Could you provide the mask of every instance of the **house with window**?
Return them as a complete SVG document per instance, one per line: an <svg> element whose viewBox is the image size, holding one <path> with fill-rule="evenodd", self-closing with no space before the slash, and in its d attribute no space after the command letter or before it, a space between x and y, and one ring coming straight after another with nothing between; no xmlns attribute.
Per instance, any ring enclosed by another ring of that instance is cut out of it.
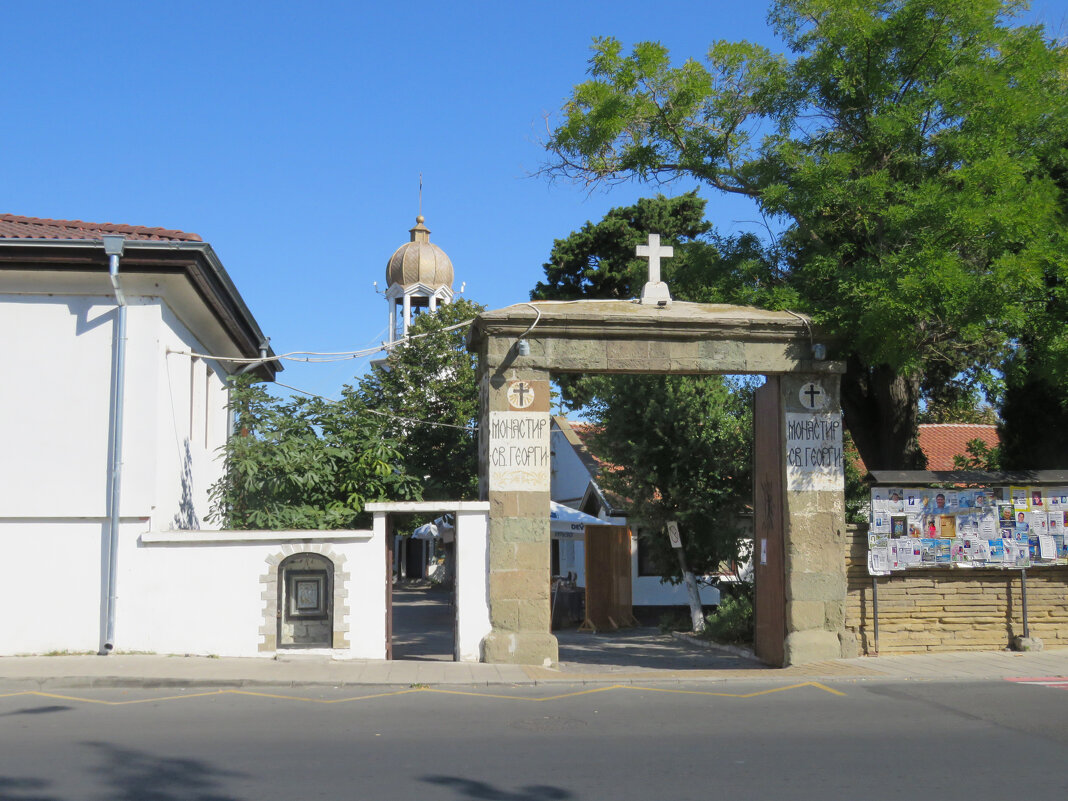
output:
<svg viewBox="0 0 1068 801"><path fill-rule="evenodd" d="M4 608L14 612L5 625L3 654L97 649L105 639L118 593L116 556L146 531L208 530L208 489L223 471L218 451L230 433L227 378L247 369L270 381L279 369L261 330L211 246L195 234L157 228L0 215L0 220L0 340L6 344L0 383L0 418L4 447L0 465L0 552L23 579L4 581L0 592ZM137 581L152 582L143 574L126 582L129 598Z"/></svg>
<svg viewBox="0 0 1068 801"><path fill-rule="evenodd" d="M555 503L601 520L607 525L628 525L624 499L617 498L603 488L600 479L603 471L612 468L600 461L591 453L585 442L591 433L589 425L568 421L564 416L553 416L551 423L551 451L552 459L550 497ZM646 607L684 607L689 604L685 586L664 582L635 531L631 530L631 574L632 604L637 610ZM577 586L582 587L585 582L584 534L575 526L576 531L568 531L566 526L552 526L552 575L563 577L573 573ZM719 605L720 590L703 584L700 589L702 604L706 606Z"/></svg>

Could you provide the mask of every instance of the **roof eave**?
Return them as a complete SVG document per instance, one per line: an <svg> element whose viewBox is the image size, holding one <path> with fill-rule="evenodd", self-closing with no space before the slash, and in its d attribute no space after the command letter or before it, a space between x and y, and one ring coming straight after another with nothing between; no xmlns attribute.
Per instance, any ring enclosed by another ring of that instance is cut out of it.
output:
<svg viewBox="0 0 1068 801"><path fill-rule="evenodd" d="M229 334L245 357L254 358L259 356L260 344L266 342L266 338L210 244L205 242L170 240L140 240L128 238L124 244L123 261L136 263L136 253L184 253L193 256L192 261L179 263L195 290ZM100 239L2 238L0 242L0 252L12 248L36 250L89 250L92 256L103 255ZM269 360L258 365L253 371L266 381L273 381L276 373L284 368L268 345L267 352ZM86 261L58 266L61 269L82 269L94 263ZM0 268L5 260L0 257ZM106 269L106 259L101 263Z"/></svg>

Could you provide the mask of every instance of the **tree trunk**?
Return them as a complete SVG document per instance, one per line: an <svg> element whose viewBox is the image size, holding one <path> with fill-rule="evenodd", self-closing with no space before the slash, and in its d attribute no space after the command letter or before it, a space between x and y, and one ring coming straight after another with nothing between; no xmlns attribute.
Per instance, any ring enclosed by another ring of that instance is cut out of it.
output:
<svg viewBox="0 0 1068 801"><path fill-rule="evenodd" d="M841 392L844 420L867 470L926 470L926 458L920 448L918 438L918 419L920 388L920 377L915 374L901 374L886 365L870 367L862 364L855 356L850 356L841 384Z"/></svg>
<svg viewBox="0 0 1068 801"><path fill-rule="evenodd" d="M705 620L698 586L694 575L687 567L683 550L679 547L676 551L685 585L687 589L689 603L691 611L691 620L693 631L698 634L705 630Z"/></svg>

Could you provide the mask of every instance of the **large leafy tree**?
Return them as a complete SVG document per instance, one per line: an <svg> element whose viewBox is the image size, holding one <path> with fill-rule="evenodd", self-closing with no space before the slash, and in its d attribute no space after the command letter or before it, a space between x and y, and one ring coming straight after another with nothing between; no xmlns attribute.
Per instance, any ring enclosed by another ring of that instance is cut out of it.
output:
<svg viewBox="0 0 1068 801"><path fill-rule="evenodd" d="M601 477L606 487L627 499L628 515L665 578L679 578L679 566L663 531L667 520L677 520L683 533L688 565L698 573L714 572L720 562L736 556L743 512L751 495L750 467L752 431L749 385L714 376L619 376L560 377L559 384L564 398L574 406L582 406L598 432L592 445L595 452L614 466ZM637 295L646 279L647 262L635 256L635 245L645 242L649 232L657 232L676 249L664 270L676 298L692 301L750 303L755 297L772 304L788 289L775 272L775 263L754 237L729 238L718 236L704 218L705 201L692 192L671 198L660 195L609 211L600 222L589 222L565 238L556 240L544 269L546 278L531 293L532 299L629 298Z"/></svg>
<svg viewBox="0 0 1068 801"><path fill-rule="evenodd" d="M358 384L358 395L368 408L380 414L385 433L397 440L400 459L406 472L421 481L423 497L428 500L475 499L478 492L478 458L476 429L479 413L475 355L465 350L467 323L485 308L462 297L451 304L439 306L436 312L420 314L410 328L410 340L394 348L384 365L375 367Z"/></svg>
<svg viewBox="0 0 1068 801"><path fill-rule="evenodd" d="M646 243L649 232L661 234L663 244L673 245L675 255L662 266L674 298L693 302L726 303L782 308L797 304L796 294L778 270L778 259L751 233L735 237L720 236L704 218L706 201L692 191L673 198L662 195L640 199L634 205L610 209L601 221L588 223L564 238L555 240L548 262L543 265L545 280L537 284L531 294L532 300L567 300L583 298L636 298L647 279L648 261L635 255L636 245ZM606 385L583 377L563 376L557 379L564 400L577 408L590 400L594 391Z"/></svg>
<svg viewBox="0 0 1068 801"><path fill-rule="evenodd" d="M720 562L737 558L747 503L751 495L751 458L752 424L751 388L747 384L715 376L627 376L593 378L597 388L587 413L597 432L591 443L596 454L613 465L600 478L607 488L628 499L628 515L665 578L681 578L680 569L664 532L667 521L678 520L689 568L698 574L714 573Z"/></svg>
<svg viewBox="0 0 1068 801"><path fill-rule="evenodd" d="M366 523L363 508L368 500L418 499L420 486L402 467L398 441L387 435L381 418L370 414L351 388L346 388L340 401L334 402L316 398L278 399L248 377L240 377L231 384L231 402L237 429L224 448L224 476L210 488L211 510L209 519L234 529L343 529Z"/></svg>
<svg viewBox="0 0 1068 801"><path fill-rule="evenodd" d="M1015 343L1040 318L1063 331L1065 322L1039 314L1051 286L1064 286L1066 238L1057 174L1068 138L1065 52L1044 40L1041 29L1008 25L1022 3L994 0L779 0L769 20L792 54L789 58L747 42L714 43L704 65L692 60L674 67L665 48L655 43L639 43L628 56L614 38L597 41L587 82L577 86L550 141L548 171L592 183L637 179L656 183L691 176L720 191L749 196L783 228L775 253L802 310L809 312L839 344L838 356L848 364L842 387L843 411L858 448L869 468L923 467L915 429L923 393L937 396L947 380L988 383Z"/></svg>

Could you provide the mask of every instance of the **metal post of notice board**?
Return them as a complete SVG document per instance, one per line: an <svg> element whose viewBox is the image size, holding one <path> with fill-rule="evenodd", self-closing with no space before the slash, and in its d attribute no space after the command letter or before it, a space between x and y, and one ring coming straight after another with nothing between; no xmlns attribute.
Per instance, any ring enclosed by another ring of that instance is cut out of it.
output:
<svg viewBox="0 0 1068 801"><path fill-rule="evenodd" d="M875 654L878 655L879 651L879 621L878 606L877 577L873 576L872 579L873 617L874 625L874 636Z"/></svg>

